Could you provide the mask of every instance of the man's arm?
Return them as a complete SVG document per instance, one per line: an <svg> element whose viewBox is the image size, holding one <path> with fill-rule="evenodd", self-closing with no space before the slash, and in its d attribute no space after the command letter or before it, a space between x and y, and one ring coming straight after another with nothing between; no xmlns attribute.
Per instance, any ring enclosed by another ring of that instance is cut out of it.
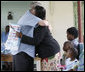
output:
<svg viewBox="0 0 85 72"><path fill-rule="evenodd" d="M48 21L44 20L41 20L37 23L41 26L49 26Z"/></svg>

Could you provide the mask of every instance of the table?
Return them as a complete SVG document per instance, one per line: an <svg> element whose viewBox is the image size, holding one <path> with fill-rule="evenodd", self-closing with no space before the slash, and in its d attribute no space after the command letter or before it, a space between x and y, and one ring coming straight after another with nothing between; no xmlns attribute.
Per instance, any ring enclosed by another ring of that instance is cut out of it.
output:
<svg viewBox="0 0 85 72"><path fill-rule="evenodd" d="M1 54L1 61L5 61L12 62L13 60L13 59L12 55L8 54L7 55L5 54Z"/></svg>

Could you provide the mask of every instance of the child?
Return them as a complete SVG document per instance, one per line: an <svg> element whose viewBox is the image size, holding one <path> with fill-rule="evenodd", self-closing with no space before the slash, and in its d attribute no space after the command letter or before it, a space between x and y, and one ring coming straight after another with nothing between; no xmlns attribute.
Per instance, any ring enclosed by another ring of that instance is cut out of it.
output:
<svg viewBox="0 0 85 72"><path fill-rule="evenodd" d="M76 48L70 48L67 52L66 54L67 58L65 62L65 69L62 70L65 71L75 71L77 69L78 63L78 59L77 61L76 57L78 54L78 52Z"/></svg>
<svg viewBox="0 0 85 72"><path fill-rule="evenodd" d="M62 59L62 65L66 64L65 63L66 56L66 52L71 48L73 48L73 44L69 41L66 41L63 46L64 53Z"/></svg>
<svg viewBox="0 0 85 72"><path fill-rule="evenodd" d="M79 43L77 38L78 36L78 30L74 27L70 27L72 28L68 28L67 31L67 39L73 43L75 48L77 48L77 47Z"/></svg>
<svg viewBox="0 0 85 72"><path fill-rule="evenodd" d="M60 59L61 65L59 66L62 70L63 69L65 65L66 55L67 51L71 48L73 48L73 43L72 45L71 41L66 41L65 43L64 41L63 49L64 53L61 60Z"/></svg>
<svg viewBox="0 0 85 72"><path fill-rule="evenodd" d="M78 35L78 31L75 27L71 27L67 29L67 39L73 43L74 47L78 50L78 54L77 59L79 59L80 50L79 46Z"/></svg>

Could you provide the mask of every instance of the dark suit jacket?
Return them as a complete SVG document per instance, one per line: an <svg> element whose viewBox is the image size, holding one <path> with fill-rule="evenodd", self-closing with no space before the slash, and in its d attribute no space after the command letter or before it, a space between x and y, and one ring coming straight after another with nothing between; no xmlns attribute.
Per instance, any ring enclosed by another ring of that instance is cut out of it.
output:
<svg viewBox="0 0 85 72"><path fill-rule="evenodd" d="M38 27L34 29L34 37L33 38L23 35L21 41L21 42L26 44L35 45L36 53L38 53L38 55L40 58L44 58L49 57L54 55L60 51L60 47L58 43L52 36L48 28L49 27L43 26L38 26ZM57 34L57 33L56 32L56 34Z"/></svg>

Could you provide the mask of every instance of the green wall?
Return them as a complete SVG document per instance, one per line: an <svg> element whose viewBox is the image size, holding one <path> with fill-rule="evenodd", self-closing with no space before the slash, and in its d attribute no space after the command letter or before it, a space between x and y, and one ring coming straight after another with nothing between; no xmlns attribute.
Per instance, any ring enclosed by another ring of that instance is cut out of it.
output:
<svg viewBox="0 0 85 72"><path fill-rule="evenodd" d="M29 8L31 1L1 1L1 32L5 30L5 26L9 24L10 23L17 23L17 22L19 19ZM9 20L7 19L8 13L10 10L12 12L13 20Z"/></svg>
<svg viewBox="0 0 85 72"><path fill-rule="evenodd" d="M73 7L74 11L73 9L74 13L74 23L76 28L78 28L78 6L77 1L75 2L73 2ZM82 26L82 31L84 36L84 1L82 1L81 4L81 17L82 21L81 19Z"/></svg>

